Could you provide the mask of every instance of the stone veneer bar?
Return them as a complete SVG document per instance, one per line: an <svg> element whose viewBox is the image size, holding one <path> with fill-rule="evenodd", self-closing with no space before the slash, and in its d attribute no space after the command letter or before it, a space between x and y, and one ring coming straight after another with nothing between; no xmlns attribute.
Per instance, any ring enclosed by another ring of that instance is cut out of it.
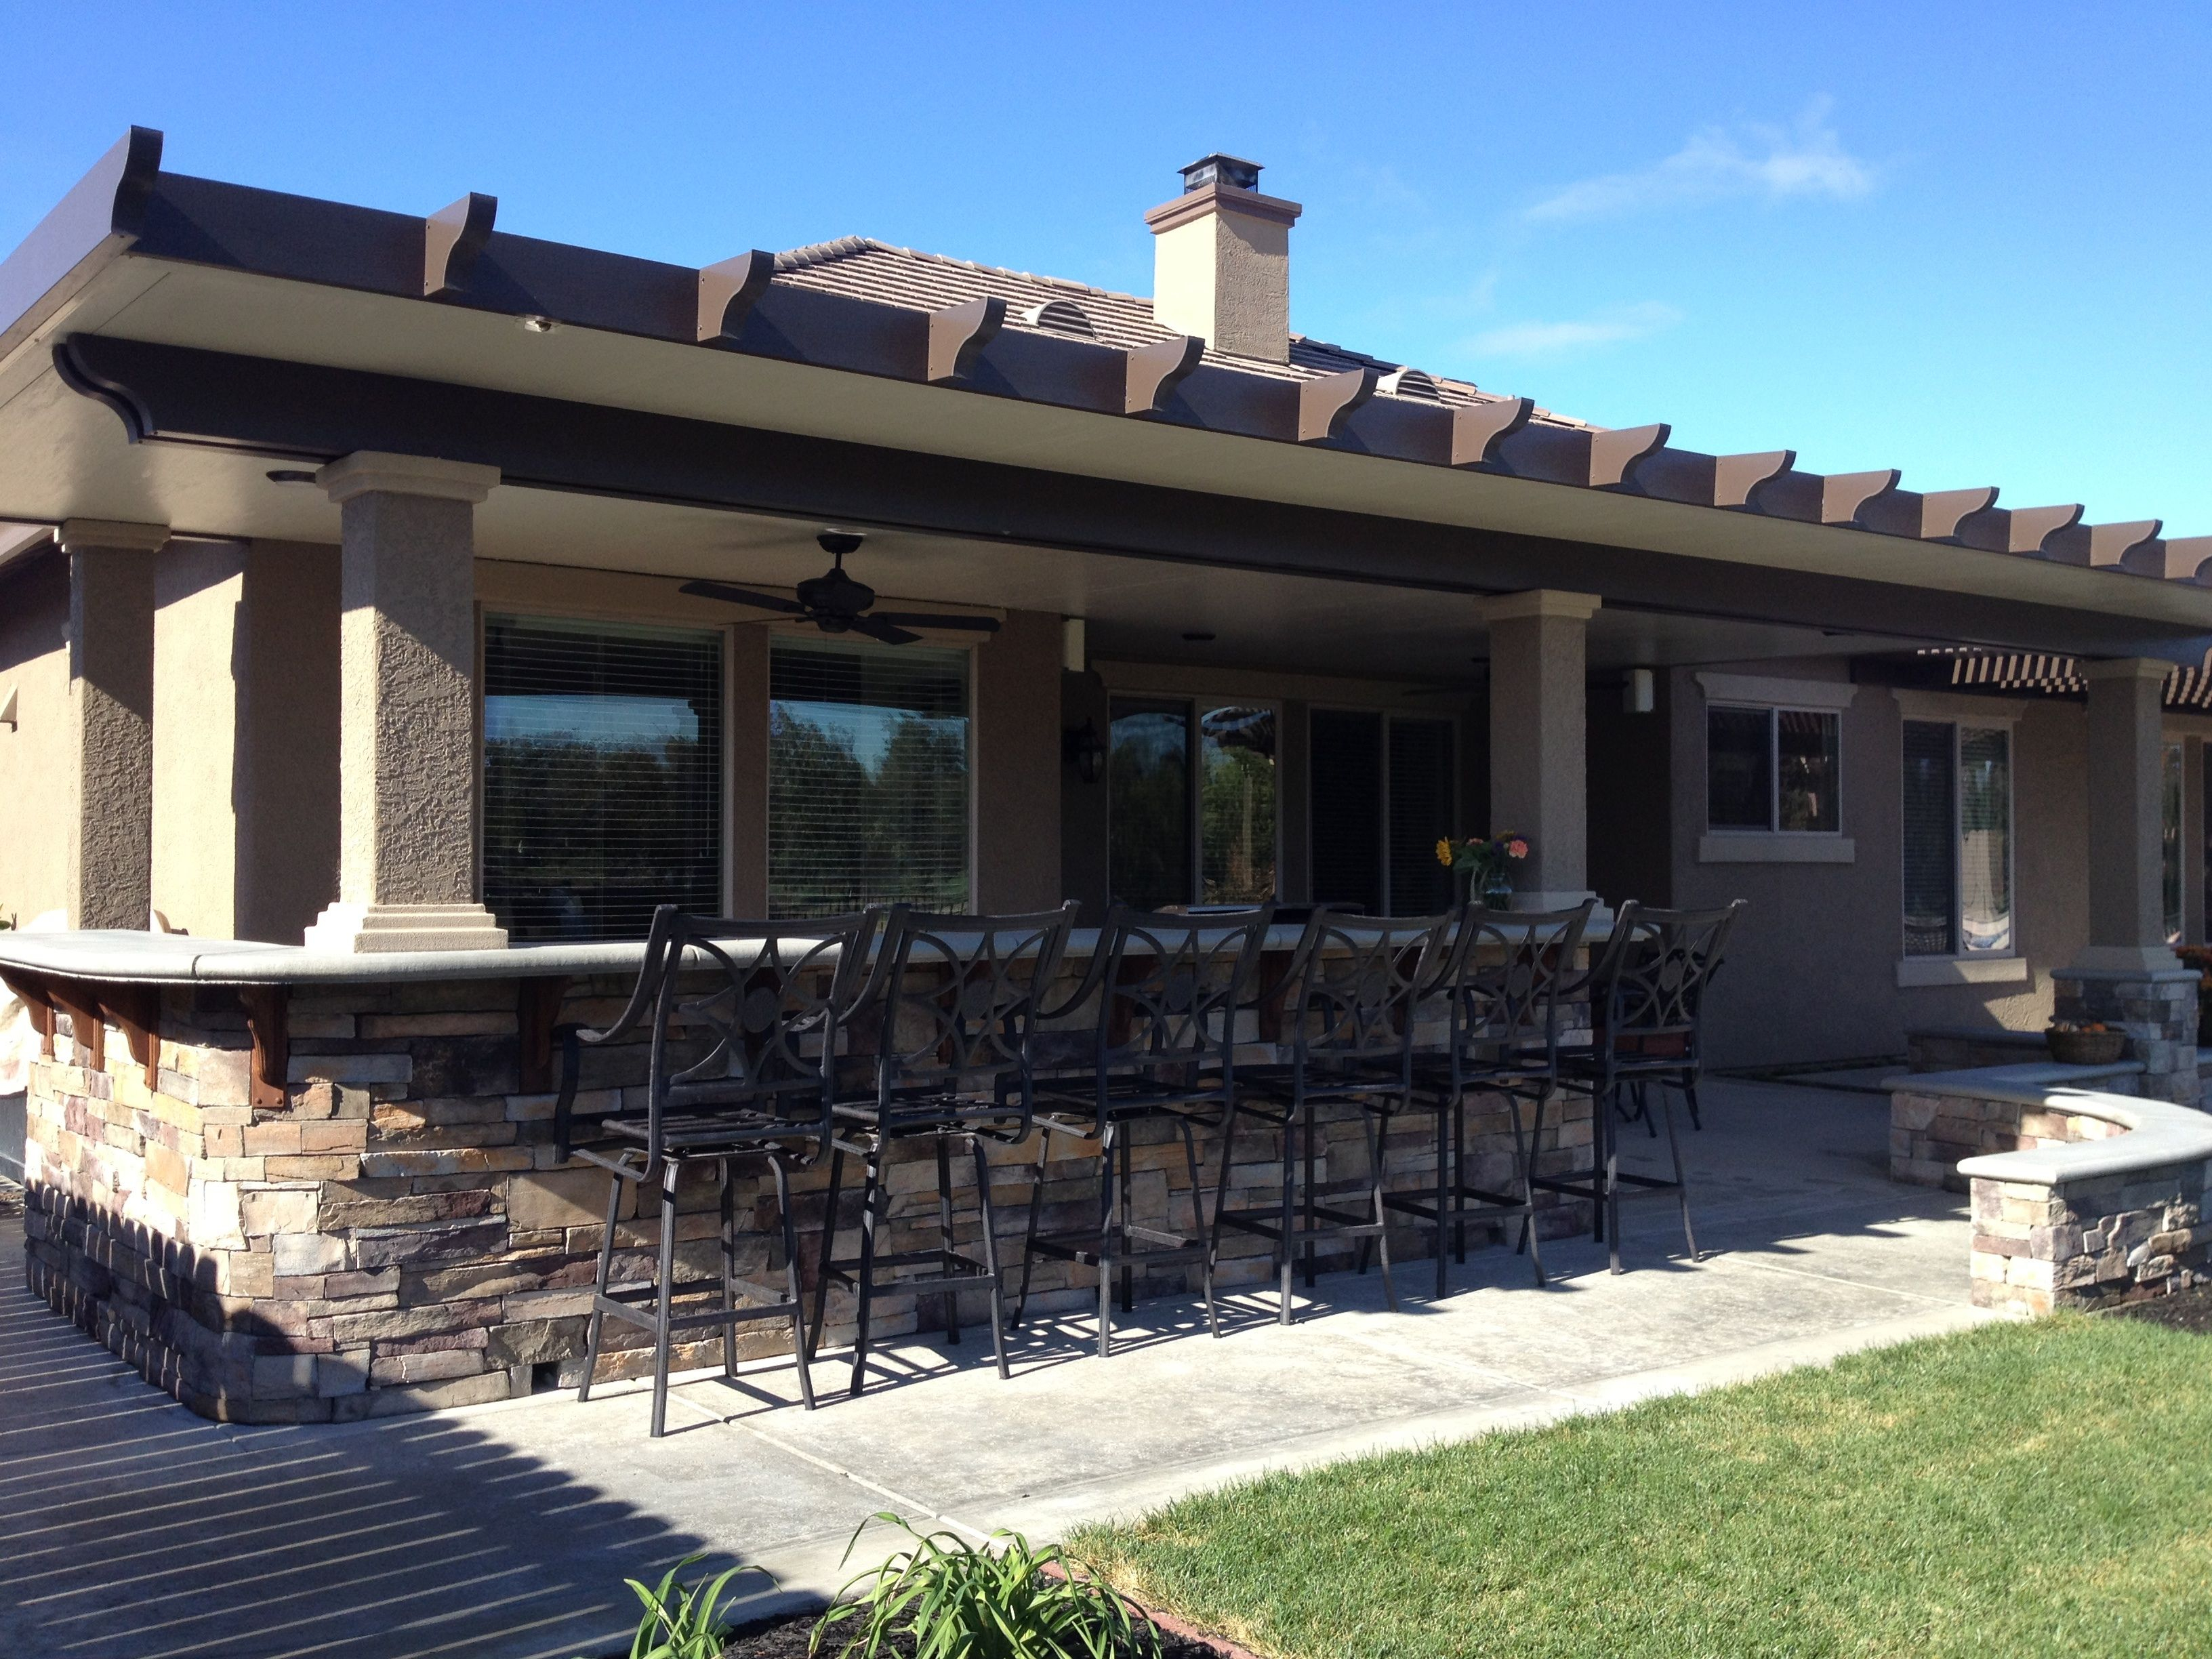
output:
<svg viewBox="0 0 2212 1659"><path fill-rule="evenodd" d="M637 946L553 947L360 958L149 935L23 936L6 942L0 968L40 1014L46 1052L33 1066L28 1101L28 1280L33 1290L200 1414L243 1423L344 1419L498 1400L576 1382L608 1187L603 1171L554 1160L550 1034L558 1023L608 1024L629 993ZM1159 1134L1137 1145L1134 1219L1181 1229L1192 1216L1181 1142ZM772 1183L744 1172L738 1188L744 1277L775 1272ZM613 1108L645 1080L643 1043L588 1054L579 1112ZM933 1239L933 1166L893 1170L892 1249ZM1484 1185L1510 1180L1511 1135L1503 1102L1470 1104L1468 1147ZM683 1195L678 1252L685 1271L704 1276L715 1268L714 1194L703 1182ZM1092 1162L1073 1158L1048 1170L1044 1224L1073 1225L1095 1211ZM1096 1303L1091 1270L1040 1261L1032 1310L1085 1316ZM996 1151L1000 1230L1013 1249L1026 1221L1031 1146ZM1541 1149L1548 1169L1588 1156L1588 1103L1568 1097ZM650 1362L644 1333L610 1321L601 1376L638 1375ZM1433 1174L1432 1138L1415 1118L1388 1153L1410 1184ZM1235 1148L1232 1185L1262 1192L1275 1182L1268 1143L1256 1136ZM642 1277L659 1224L623 1216L617 1273ZM933 1297L879 1304L873 1324L888 1334L936 1322ZM805 1268L822 1224L823 1171L796 1182ZM1351 1179L1365 1167L1358 1128L1347 1122L1325 1148L1326 1173ZM1266 1278L1264 1240L1224 1240L1224 1281ZM749 1358L788 1351L787 1334L764 1324L739 1333ZM851 1300L833 1291L825 1347L848 1340ZM1188 1289L1194 1270L1179 1267L1144 1283L1148 1295ZM719 1364L719 1339L678 1352L678 1365ZM1426 1237L1411 1229L1392 1237L1401 1260L1426 1256ZM1200 1166L1210 1182L1221 1150L1211 1136ZM1546 1234L1583 1224L1564 1206Z"/></svg>

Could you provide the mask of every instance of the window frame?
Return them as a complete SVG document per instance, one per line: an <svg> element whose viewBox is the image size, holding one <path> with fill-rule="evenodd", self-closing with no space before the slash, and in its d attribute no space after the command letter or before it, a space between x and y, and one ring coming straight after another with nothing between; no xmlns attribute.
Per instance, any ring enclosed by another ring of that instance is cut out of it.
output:
<svg viewBox="0 0 2212 1659"><path fill-rule="evenodd" d="M1381 788L1376 805L1380 832L1380 888L1387 908L1392 888L1389 823L1392 788L1389 726L1397 719L1445 723L1450 728L1453 770L1449 837L1455 841L1465 834L1466 763L1462 713L1454 709L1433 713L1374 702L1322 700L1306 702L1307 731L1304 735L1307 755L1311 753L1311 715L1317 712L1373 714L1381 718L1382 730L1378 763ZM1310 866L1314 845L1313 798L1310 763L1303 781L1304 836ZM1308 896L1311 893L1313 876L1310 866L1306 872Z"/></svg>
<svg viewBox="0 0 2212 1659"><path fill-rule="evenodd" d="M1106 789L1107 859L1109 890L1113 866L1114 806L1111 757L1113 704L1121 702L1182 705L1185 726L1186 848L1185 905L1203 905L1205 880L1202 711L1208 708L1240 708L1267 710L1273 715L1275 733L1276 806L1274 815L1273 866L1278 902L1281 902L1284 867L1285 833L1284 783L1285 770L1285 699L1278 696L1250 696L1231 691L1191 691L1171 685L1159 689L1108 686L1108 763L1101 781Z"/></svg>
<svg viewBox="0 0 2212 1659"><path fill-rule="evenodd" d="M1706 836L1717 837L1782 837L1841 841L1844 836L1843 792L1844 737L1842 709L1813 703L1747 701L1739 698L1709 696L1705 701L1702 732ZM1765 714L1768 769L1767 823L1763 827L1715 824L1711 821L1711 716L1723 709ZM1836 740L1836 827L1832 830L1794 830L1780 824L1781 769L1779 750L1780 715L1784 713L1807 714L1834 720Z"/></svg>
<svg viewBox="0 0 2212 1659"><path fill-rule="evenodd" d="M965 658L963 717L967 723L968 755L964 811L963 856L969 912L976 911L980 875L979 788L980 734L978 653L986 641L965 634L948 635L948 631L924 632L921 642L934 649L960 652ZM830 637L808 622L794 620L754 623L766 633L762 696L758 711L762 744L761 803L761 889L763 915L774 908L769 899L773 842L771 811L773 746L769 735L774 701L774 653L778 640L793 640L803 645ZM854 650L898 652L908 647L862 640L845 642Z"/></svg>
<svg viewBox="0 0 2212 1659"><path fill-rule="evenodd" d="M1899 890L1899 958L1901 963L1960 964L2022 963L2017 866L2017 807L2018 742L2016 717L1952 710L1917 710L1906 708L1899 725L1900 823L1898 853ZM1952 820L1950 839L1953 874L1951 927L1955 945L1949 953L1910 952L1905 950L1903 893L1905 853L1901 810L1904 781L1902 751L1904 724L1907 722L1948 726L1951 734ZM1970 731L2002 731L2007 738L2006 840L2006 889L2009 900L2010 944L2005 951L1971 951L1964 948L1963 888L1965 791L1960 757L1962 733Z"/></svg>

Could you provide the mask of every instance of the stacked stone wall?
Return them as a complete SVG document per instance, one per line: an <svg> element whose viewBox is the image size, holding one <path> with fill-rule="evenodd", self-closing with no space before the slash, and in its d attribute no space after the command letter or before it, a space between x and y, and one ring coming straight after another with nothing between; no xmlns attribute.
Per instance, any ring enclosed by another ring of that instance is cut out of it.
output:
<svg viewBox="0 0 2212 1659"><path fill-rule="evenodd" d="M555 1158L552 1094L523 1091L516 983L487 981L295 988L289 995L289 1064L281 1100L253 1104L249 1033L235 994L211 987L165 993L155 1081L114 1029L94 1069L64 1016L50 1057L33 1064L29 1091L27 1271L32 1289L198 1413L228 1420L264 1422L343 1419L495 1401L577 1382L610 1185L604 1171ZM1157 1124L1136 1133L1133 1220L1178 1230L1191 1226L1191 1194L1180 1134ZM764 1170L740 1163L734 1184L741 1277L780 1283L783 1270L772 1182ZM890 1249L927 1247L937 1239L934 1156L913 1144L892 1155ZM1058 1141L1042 1192L1043 1227L1078 1227L1096 1216L1096 1164L1085 1143ZM636 1043L586 1052L578 1113L642 1107L647 1051ZM681 1276L707 1278L720 1267L718 1198L705 1170L681 1188L676 1242ZM1017 1269L1036 1153L1034 1143L992 1150L1001 1259ZM1510 1186L1512 1138L1503 1102L1470 1102L1468 1144L1476 1184ZM1279 1190L1275 1148L1267 1135L1239 1133L1231 1160L1231 1203L1265 1203ZM1031 1298L1033 1317L1095 1307L1093 1271L1040 1258ZM626 1186L617 1220L617 1279L646 1278L659 1239L657 1216L639 1217ZM1395 1186L1418 1188L1435 1177L1430 1119L1407 1118L1385 1151ZM1588 1101L1563 1096L1540 1150L1547 1173L1588 1159ZM1325 1182L1364 1179L1366 1146L1357 1121L1331 1123L1319 1163ZM818 1165L798 1176L793 1203L811 1288L828 1174ZM611 1023L629 986L605 980L573 988L559 1018L589 1024ZM646 1332L609 1320L600 1376L636 1375L648 1364ZM872 1324L883 1335L936 1324L940 1297L879 1301ZM1270 1273L1265 1240L1225 1237L1222 1282L1250 1283ZM787 1352L788 1330L762 1321L738 1328L741 1354ZM961 1240L980 1243L969 1162L954 1160ZM831 1350L850 1339L851 1298L833 1291L823 1343ZM837 1251L856 1255L860 1198L849 1175ZM1146 1275L1146 1295L1194 1288L1194 1267ZM1394 1254L1407 1261L1429 1253L1424 1229L1394 1229ZM678 1365L719 1364L720 1336L679 1352ZM1199 1146L1208 1204L1222 1150L1210 1134ZM1557 1205L1546 1234L1583 1224L1577 1206ZM979 1322L981 1293L968 1293L962 1322Z"/></svg>

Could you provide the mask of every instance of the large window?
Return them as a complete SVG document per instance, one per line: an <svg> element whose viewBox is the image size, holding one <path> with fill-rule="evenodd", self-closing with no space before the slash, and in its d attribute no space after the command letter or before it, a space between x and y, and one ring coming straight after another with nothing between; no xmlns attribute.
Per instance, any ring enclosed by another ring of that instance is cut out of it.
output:
<svg viewBox="0 0 2212 1659"><path fill-rule="evenodd" d="M1449 720L1316 708L1309 721L1314 901L1358 908L1371 914L1430 914L1448 907L1453 899L1452 875L1435 857L1435 842L1456 833L1456 728Z"/></svg>
<svg viewBox="0 0 2212 1659"><path fill-rule="evenodd" d="M1903 723L1903 857L1905 953L1910 957L2010 955L2015 952L2012 883L2012 815L2009 733L2006 728L1909 720Z"/></svg>
<svg viewBox="0 0 2212 1659"><path fill-rule="evenodd" d="M1708 829L1716 831L1836 833L1839 831L1840 720L1835 710L1713 705L1707 709Z"/></svg>
<svg viewBox="0 0 2212 1659"><path fill-rule="evenodd" d="M1182 699L1115 698L1111 708L1109 860L1113 896L1137 906L1260 903L1275 894L1277 846L1276 712L1272 708L1236 705L1213 706Z"/></svg>
<svg viewBox="0 0 2212 1659"><path fill-rule="evenodd" d="M969 905L969 729L967 652L779 637L772 642L770 660L769 904L775 917L836 913L880 902L906 901L932 910L962 910Z"/></svg>
<svg viewBox="0 0 2212 1659"><path fill-rule="evenodd" d="M658 903L710 914L720 908L722 884L722 639L719 634L496 614L486 617L484 649L483 856L487 905L517 939L595 939L643 937Z"/></svg>

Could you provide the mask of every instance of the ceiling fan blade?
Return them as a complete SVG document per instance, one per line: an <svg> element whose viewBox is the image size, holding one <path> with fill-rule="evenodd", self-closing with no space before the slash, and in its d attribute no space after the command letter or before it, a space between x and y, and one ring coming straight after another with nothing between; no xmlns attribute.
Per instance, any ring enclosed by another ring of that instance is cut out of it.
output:
<svg viewBox="0 0 2212 1659"><path fill-rule="evenodd" d="M1001 625L999 621L987 617L963 615L886 612L874 612L873 619L902 627L996 632Z"/></svg>
<svg viewBox="0 0 2212 1659"><path fill-rule="evenodd" d="M851 631L890 645L902 645L917 641L920 636L896 626L887 618L870 616L856 617L851 620L848 625Z"/></svg>
<svg viewBox="0 0 2212 1659"><path fill-rule="evenodd" d="M805 615L805 606L793 600L758 592L714 581L702 580L684 583L678 591L687 594L746 605L787 615Z"/></svg>

